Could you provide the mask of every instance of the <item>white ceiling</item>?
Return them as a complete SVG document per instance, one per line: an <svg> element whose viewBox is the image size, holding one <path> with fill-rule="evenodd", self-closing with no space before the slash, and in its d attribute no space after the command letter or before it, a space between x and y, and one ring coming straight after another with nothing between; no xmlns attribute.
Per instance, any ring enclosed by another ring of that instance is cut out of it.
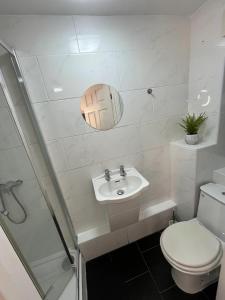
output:
<svg viewBox="0 0 225 300"><path fill-rule="evenodd" d="M86 14L95 15L140 14L167 14L190 15L206 0L0 0L0 14Z"/></svg>

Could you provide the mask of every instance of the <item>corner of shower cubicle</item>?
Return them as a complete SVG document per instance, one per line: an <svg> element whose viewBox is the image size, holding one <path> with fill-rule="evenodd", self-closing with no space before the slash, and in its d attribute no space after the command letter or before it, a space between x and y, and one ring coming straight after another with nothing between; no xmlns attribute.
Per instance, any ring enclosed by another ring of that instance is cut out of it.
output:
<svg viewBox="0 0 225 300"><path fill-rule="evenodd" d="M10 94L7 90L7 86L4 80L3 74L1 74L1 83L4 87L6 100L10 113L23 145L35 175L46 205L47 206L63 249L70 264L75 273L76 279L77 299L82 299L86 298L85 286L86 286L85 282L86 279L81 273L85 274L85 267L77 242L76 234L56 175L50 159L48 153L43 137L31 105L29 94L24 81L18 58L15 50L11 49L4 43L0 40L0 45L8 52L17 81L20 90L24 101L23 105L24 107L31 125L36 135L36 143L40 150L41 155L48 172L47 177L51 184L51 187L54 191L54 197L50 197L37 166L31 153L30 143L28 142L23 130L23 127L17 113L17 107L13 101ZM43 299L58 299L59 293L54 294L54 287L51 286L44 294L43 290L37 282L35 276L28 265L24 256L17 245L13 236L3 220L2 224L8 237L13 245L16 252L20 258ZM40 260L40 264L45 265L46 259ZM68 267L65 259L64 268ZM37 268L39 272L40 267L38 264ZM60 286L59 281L56 286ZM64 288L62 284L62 292ZM52 258L51 255L50 264Z"/></svg>

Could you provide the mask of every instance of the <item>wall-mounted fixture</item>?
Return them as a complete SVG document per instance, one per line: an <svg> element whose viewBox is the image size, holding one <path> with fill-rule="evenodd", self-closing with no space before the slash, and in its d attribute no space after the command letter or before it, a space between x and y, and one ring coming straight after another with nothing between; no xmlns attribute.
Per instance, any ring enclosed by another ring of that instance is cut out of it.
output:
<svg viewBox="0 0 225 300"><path fill-rule="evenodd" d="M210 104L212 99L210 94L209 94L208 90L204 88L203 90L202 88L197 96L197 100L201 102L201 105L202 107L206 107Z"/></svg>
<svg viewBox="0 0 225 300"><path fill-rule="evenodd" d="M149 182L134 168L127 168L125 169L121 164L120 169L110 171L110 177L105 175L109 173L108 169L105 170L105 174L94 178L92 180L97 201L102 204L113 203L122 203L140 195L140 193L149 186Z"/></svg>
<svg viewBox="0 0 225 300"><path fill-rule="evenodd" d="M99 130L108 130L114 127L121 119L123 112L123 104L120 96L116 89L109 85L103 84L96 84L87 89L82 97L80 106L82 115L87 124L92 127Z"/></svg>
<svg viewBox="0 0 225 300"><path fill-rule="evenodd" d="M147 93L150 95L154 94L153 93L153 91L150 87L148 90L147 88Z"/></svg>
<svg viewBox="0 0 225 300"><path fill-rule="evenodd" d="M140 197L142 192L149 187L149 182L134 168L125 168L122 164L119 169L111 170L106 169L106 175L109 171L111 176L105 176L105 174L101 174L101 175L92 179L95 195L97 202L106 206L107 215L111 231L117 230L138 222L140 214Z"/></svg>

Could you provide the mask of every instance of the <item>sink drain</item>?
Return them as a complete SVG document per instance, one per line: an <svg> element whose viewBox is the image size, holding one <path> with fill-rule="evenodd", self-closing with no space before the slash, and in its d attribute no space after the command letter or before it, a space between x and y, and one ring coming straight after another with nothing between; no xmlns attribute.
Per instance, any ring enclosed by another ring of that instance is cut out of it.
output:
<svg viewBox="0 0 225 300"><path fill-rule="evenodd" d="M123 195L124 193L124 191L122 190L118 190L117 193L117 195Z"/></svg>

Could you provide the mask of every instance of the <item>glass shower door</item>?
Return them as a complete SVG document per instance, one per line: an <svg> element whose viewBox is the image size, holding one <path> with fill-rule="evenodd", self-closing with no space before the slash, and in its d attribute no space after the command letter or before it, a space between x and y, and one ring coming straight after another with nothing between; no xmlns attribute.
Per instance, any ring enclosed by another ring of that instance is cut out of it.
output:
<svg viewBox="0 0 225 300"><path fill-rule="evenodd" d="M22 94L19 89L17 81L11 63L9 54L4 48L0 46L0 223L20 257L36 286L42 298L52 300L59 299L60 295L72 277L75 273L71 263L71 257L59 226L55 216L48 206L39 181L37 177L23 140L17 126L11 110L8 104L8 97L10 97L18 111L24 104L22 100Z"/></svg>

